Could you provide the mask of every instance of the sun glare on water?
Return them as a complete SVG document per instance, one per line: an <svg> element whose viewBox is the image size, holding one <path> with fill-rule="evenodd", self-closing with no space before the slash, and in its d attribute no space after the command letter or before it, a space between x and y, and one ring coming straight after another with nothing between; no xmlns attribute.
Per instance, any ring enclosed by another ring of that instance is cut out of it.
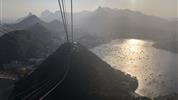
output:
<svg viewBox="0 0 178 100"><path fill-rule="evenodd" d="M131 39L127 41L130 47L129 48L131 52L135 52L139 50L137 49L140 49L140 44L141 46L143 42L140 40L135 39Z"/></svg>

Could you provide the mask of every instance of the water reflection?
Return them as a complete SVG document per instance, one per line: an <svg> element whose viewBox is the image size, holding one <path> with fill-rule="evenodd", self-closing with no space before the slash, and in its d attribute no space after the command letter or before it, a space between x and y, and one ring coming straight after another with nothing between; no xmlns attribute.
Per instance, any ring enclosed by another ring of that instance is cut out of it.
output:
<svg viewBox="0 0 178 100"><path fill-rule="evenodd" d="M139 46L144 43L140 40L132 39L128 40L127 40L125 44L129 44L127 45L131 47L129 47L130 51L134 53L134 52L138 52L139 50L139 48L140 50L142 46Z"/></svg>
<svg viewBox="0 0 178 100"><path fill-rule="evenodd" d="M100 46L93 49L93 53L94 52L104 60L113 66L114 68L119 69L134 76L136 76L139 81L139 86L136 92L142 95L153 97L159 95L163 95L171 93L176 91L177 85L177 74L176 76L177 70L177 62L176 64L177 55L172 53L161 50L156 49L152 47L152 42L148 41L133 39L128 39L126 40L116 40L111 42L111 43Z"/></svg>

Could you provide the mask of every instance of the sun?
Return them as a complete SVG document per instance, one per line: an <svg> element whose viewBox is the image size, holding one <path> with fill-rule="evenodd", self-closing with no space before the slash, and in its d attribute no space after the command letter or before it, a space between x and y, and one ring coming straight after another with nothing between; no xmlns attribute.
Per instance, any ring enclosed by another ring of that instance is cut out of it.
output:
<svg viewBox="0 0 178 100"><path fill-rule="evenodd" d="M136 0L131 0L131 4L133 4L133 6L136 2Z"/></svg>
<svg viewBox="0 0 178 100"><path fill-rule="evenodd" d="M129 4L130 2L130 7L132 10L136 8L137 6L138 0L130 0Z"/></svg>

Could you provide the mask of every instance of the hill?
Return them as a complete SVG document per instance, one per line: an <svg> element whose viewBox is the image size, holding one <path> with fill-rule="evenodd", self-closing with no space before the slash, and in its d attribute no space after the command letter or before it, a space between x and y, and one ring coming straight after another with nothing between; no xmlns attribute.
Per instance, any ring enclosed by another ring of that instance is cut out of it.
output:
<svg viewBox="0 0 178 100"><path fill-rule="evenodd" d="M56 52L51 55L29 76L21 80L15 84L15 88L11 95L12 100L21 99L25 97L29 99L38 99L42 96L47 92L59 82L61 83L44 99L47 100L55 100L62 99L69 100L73 99L82 100L119 100L151 100L145 97L140 97L136 98L130 94L134 92L138 85L138 83L136 79L118 70L113 69L110 65L103 61L94 54L80 44L76 44L74 45L69 43L65 43L58 48ZM34 90L39 88L39 92ZM31 95L32 91L35 92ZM27 89L29 91L23 91ZM30 96L28 97L26 96L30 94ZM39 87L43 86L43 88ZM19 95L15 97L15 95ZM65 79L64 77L65 74Z"/></svg>

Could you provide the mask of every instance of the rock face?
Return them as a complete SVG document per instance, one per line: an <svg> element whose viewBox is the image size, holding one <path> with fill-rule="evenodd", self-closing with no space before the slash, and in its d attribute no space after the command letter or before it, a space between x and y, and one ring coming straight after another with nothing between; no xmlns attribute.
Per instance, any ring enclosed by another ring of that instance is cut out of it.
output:
<svg viewBox="0 0 178 100"><path fill-rule="evenodd" d="M70 43L65 43L54 53L50 56L29 76L21 80L15 84L15 88L10 97L13 100L19 100L25 97L31 100L36 100L43 96L54 87L57 86L52 92L45 97L45 100L57 100L61 99L66 100L100 100L98 99L105 100L137 100L130 94L134 92L138 85L137 79L131 77L120 71L114 69L109 65L103 61L94 54L84 47L78 44L74 45ZM142 99L145 100L147 99Z"/></svg>

